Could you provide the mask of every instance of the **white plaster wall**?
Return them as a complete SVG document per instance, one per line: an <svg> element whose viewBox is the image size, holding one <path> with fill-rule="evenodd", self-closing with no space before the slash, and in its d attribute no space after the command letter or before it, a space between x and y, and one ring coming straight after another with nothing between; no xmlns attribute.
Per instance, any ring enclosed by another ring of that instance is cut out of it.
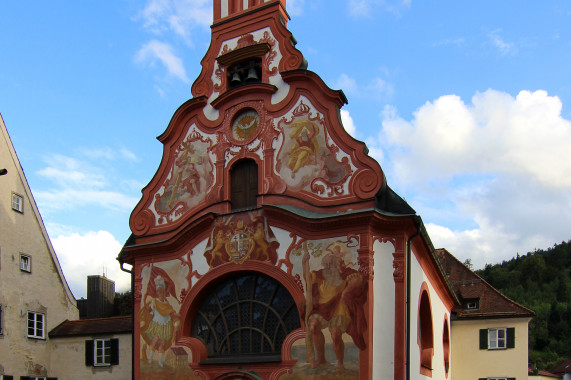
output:
<svg viewBox="0 0 571 380"><path fill-rule="evenodd" d="M130 379L132 368L132 347L131 334L123 334L114 336L87 336L59 338L50 339L51 363L51 375L61 380L74 379L86 379L109 380ZM119 364L105 367L85 366L85 341L95 339L106 339L109 338L119 338Z"/></svg>
<svg viewBox="0 0 571 380"><path fill-rule="evenodd" d="M0 177L0 305L2 305L2 323L3 333L0 337L0 366L4 368L4 374L16 376L27 375L39 368L42 375L51 375L47 334L52 329L66 319L78 319L78 311L71 293L60 274L60 269L56 258L52 256L52 249L36 206L2 121L0 117L0 168L8 169L8 174ZM45 314L45 340L31 339L27 338L27 311L41 312ZM23 213L15 212L11 207L12 191L23 197ZM21 272L19 264L21 252L31 257L31 273Z"/></svg>
<svg viewBox="0 0 571 380"><path fill-rule="evenodd" d="M393 257L394 247L392 243L381 243L376 240L373 246L374 254L374 298L373 303L374 317L372 322L373 334L373 356L372 369L373 379L394 379L394 361L395 297L395 285L393 275Z"/></svg>
<svg viewBox="0 0 571 380"><path fill-rule="evenodd" d="M450 322L450 314L446 307L428 278L422 269L413 251L411 254L411 306L410 310L411 314L410 333L410 379L447 379L444 366L443 335L444 319L446 315ZM420 351L417 340L418 332L418 315L421 287L423 282L428 283L429 294L431 305L433 327L434 349L434 355L432 359L432 365L433 369L431 378L420 374ZM452 337L451 340L451 349L452 347ZM450 378L450 373L447 378Z"/></svg>

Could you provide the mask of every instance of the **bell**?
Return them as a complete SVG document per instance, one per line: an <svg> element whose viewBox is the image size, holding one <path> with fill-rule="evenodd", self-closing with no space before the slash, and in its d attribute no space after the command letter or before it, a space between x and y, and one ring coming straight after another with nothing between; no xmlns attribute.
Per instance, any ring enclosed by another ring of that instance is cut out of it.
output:
<svg viewBox="0 0 571 380"><path fill-rule="evenodd" d="M231 80L231 84L236 85L234 84L239 84L241 82L241 78L239 72L236 71L232 76Z"/></svg>
<svg viewBox="0 0 571 380"><path fill-rule="evenodd" d="M248 72L248 74L246 80L249 81L255 81L259 80L259 78L255 69L256 68L251 67Z"/></svg>

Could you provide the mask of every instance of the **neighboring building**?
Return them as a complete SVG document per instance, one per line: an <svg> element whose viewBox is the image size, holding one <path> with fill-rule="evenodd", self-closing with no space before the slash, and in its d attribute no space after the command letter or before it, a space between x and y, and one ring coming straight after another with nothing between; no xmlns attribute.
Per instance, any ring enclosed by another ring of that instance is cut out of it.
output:
<svg viewBox="0 0 571 380"><path fill-rule="evenodd" d="M66 281L17 156L1 116L0 117L0 169L6 169L8 173L0 177L0 374L7 378L53 378L54 369L50 365L50 356L48 331L67 319L78 319L78 312L75 300Z"/></svg>
<svg viewBox="0 0 571 380"><path fill-rule="evenodd" d="M452 310L451 325L451 360L454 362L452 376L456 379L526 379L528 375L528 325L535 313L507 298L444 249L438 249L437 253L450 282L461 303Z"/></svg>
<svg viewBox="0 0 571 380"><path fill-rule="evenodd" d="M550 370L550 372L562 377L562 380L571 380L571 360L567 359L569 360L565 360L560 363L555 367Z"/></svg>
<svg viewBox="0 0 571 380"><path fill-rule="evenodd" d="M134 378L269 379L448 379L453 370L450 359L450 313L458 301L445 276L419 215L390 188L379 164L367 154L367 147L347 134L340 121L340 108L347 102L342 92L329 89L317 74L310 71L287 26L286 0L214 0L214 20L211 45L202 61L202 71L192 87L192 98L180 107L159 139L164 145L162 162L130 217L131 234L118 259L133 266L135 307L134 340Z"/></svg>
<svg viewBox="0 0 571 380"><path fill-rule="evenodd" d="M132 326L133 320L132 316L65 321L49 332L52 374L61 379L96 379L103 380L130 379L132 374Z"/></svg>
<svg viewBox="0 0 571 380"><path fill-rule="evenodd" d="M98 318L109 317L113 315L113 308L115 293L115 282L103 276L97 275L92 275L87 277L87 311L86 318Z"/></svg>
<svg viewBox="0 0 571 380"><path fill-rule="evenodd" d="M537 374L533 374L536 372L530 369L529 371L528 380L563 380L562 376L560 376L550 372L541 370L537 371Z"/></svg>

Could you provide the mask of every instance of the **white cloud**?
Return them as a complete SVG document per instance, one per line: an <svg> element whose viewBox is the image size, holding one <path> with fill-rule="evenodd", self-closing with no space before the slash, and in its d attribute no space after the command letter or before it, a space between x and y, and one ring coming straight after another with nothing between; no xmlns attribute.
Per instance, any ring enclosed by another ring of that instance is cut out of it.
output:
<svg viewBox="0 0 571 380"><path fill-rule="evenodd" d="M73 189L67 188L65 189L51 189L47 191L37 191L34 193L36 199L41 206L42 211L52 212L55 211L63 211L85 206L94 206L106 209L120 211L131 211L137 203L139 199L114 191L82 189Z"/></svg>
<svg viewBox="0 0 571 380"><path fill-rule="evenodd" d="M134 184L128 180L114 181L116 175L113 170L113 164L105 165L102 161L97 159L101 154L90 155L83 155L84 158L90 158L97 162L96 166L87 161L57 154L45 158L48 166L38 171L39 175L52 182L52 188L44 187L40 190L34 190L34 196L41 210L49 212L74 209L78 207L94 205L98 207L113 210L129 211L136 205L138 198L127 195L116 190L118 184L129 187ZM90 152L107 152L107 149L98 149ZM110 154L113 158L122 157L125 155Z"/></svg>
<svg viewBox="0 0 571 380"><path fill-rule="evenodd" d="M494 47L495 46L499 51L503 55L514 54L518 51L514 44L510 42L506 42L500 35L502 29L495 29L497 30L490 31L487 36Z"/></svg>
<svg viewBox="0 0 571 380"><path fill-rule="evenodd" d="M352 94L356 94L358 91L358 87L356 82L355 79L343 73L340 76L334 83L334 87L342 90L348 95Z"/></svg>
<svg viewBox="0 0 571 380"><path fill-rule="evenodd" d="M379 77L374 77L365 85L359 85L354 78L349 76L346 74L341 74L334 82L334 87L343 90L344 93L349 96L372 98L379 100L390 99L394 93L394 88L392 84Z"/></svg>
<svg viewBox="0 0 571 380"><path fill-rule="evenodd" d="M287 11L291 16L295 16L300 15L303 13L303 9L305 4L305 0L287 0L287 5L286 3Z"/></svg>
<svg viewBox="0 0 571 380"><path fill-rule="evenodd" d="M86 297L86 284L88 275L101 275L105 273L107 278L115 281L115 288L117 292L123 292L130 289L130 275L120 270L120 266L116 258L123 246L113 236L112 234L106 231L92 231L85 234L74 233L67 235L58 235L52 242L68 284L76 298Z"/></svg>
<svg viewBox="0 0 571 380"><path fill-rule="evenodd" d="M355 137L356 129L356 127L352 118L350 115L348 110L340 110L341 118L344 127L347 132L353 137Z"/></svg>
<svg viewBox="0 0 571 380"><path fill-rule="evenodd" d="M407 8L411 7L412 0L349 0L348 5L350 15L357 17L372 17L372 11L374 7L380 6L386 11L399 15L400 9L404 7Z"/></svg>
<svg viewBox="0 0 571 380"><path fill-rule="evenodd" d="M163 34L169 31L182 38L188 43L191 44L191 30L196 27L208 28L212 22L212 0L149 0L145 7L140 13L138 17L143 20L144 26L151 32L155 34Z"/></svg>
<svg viewBox="0 0 571 380"><path fill-rule="evenodd" d="M139 160L137 156L133 152L128 149L124 148L123 147L120 151L121 155L128 160L134 162L138 162Z"/></svg>
<svg viewBox="0 0 571 380"><path fill-rule="evenodd" d="M407 153L398 153L394 161L399 163L399 175L406 177L407 182L435 178L445 178L464 173L519 173L550 187L571 188L571 160L561 159L571 153L571 122L561 117L562 104L559 98L550 96L544 91L522 91L514 98L508 94L492 90L474 95L471 105L467 105L456 95L443 96L432 102L428 102L415 112L413 121L409 122L395 115L391 118L385 117L382 136L389 143L406 149Z"/></svg>
<svg viewBox="0 0 571 380"><path fill-rule="evenodd" d="M178 78L187 84L189 81L181 58L180 58L173 53L171 45L155 40L151 40L138 51L135 57L136 62L147 64L154 66L157 61L161 62L170 74Z"/></svg>
<svg viewBox="0 0 571 380"><path fill-rule="evenodd" d="M502 92L488 90L473 96L471 104L465 104L458 96L448 95L426 103L416 111L411 122L400 118L394 108L386 107L383 113L383 128L379 138L390 161L383 164L389 180L405 196L410 194L409 201L427 223L427 227L435 246L447 248L462 259L470 257L476 266L500 261L539 248L545 248L571 237L567 227L571 224L571 163L568 158L571 151L571 122L561 116L562 103L558 97L550 96L544 91L522 91L515 97ZM453 230L447 226L457 225Z"/></svg>

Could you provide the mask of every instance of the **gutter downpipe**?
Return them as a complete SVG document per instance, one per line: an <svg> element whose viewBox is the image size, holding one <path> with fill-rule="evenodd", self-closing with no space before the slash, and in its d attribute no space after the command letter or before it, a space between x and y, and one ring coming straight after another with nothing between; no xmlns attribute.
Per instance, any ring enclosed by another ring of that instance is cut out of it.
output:
<svg viewBox="0 0 571 380"><path fill-rule="evenodd" d="M422 223L419 219L415 218L415 224L417 229L415 233L411 235L407 241L406 266L406 274L407 278L406 289L406 358L405 379L408 380L410 379L410 336L411 320L410 313L411 307L410 303L411 291L411 244L412 240L420 234L421 224Z"/></svg>
<svg viewBox="0 0 571 380"><path fill-rule="evenodd" d="M133 300L133 322L132 331L131 337L132 343L131 343L133 348L135 347L134 343L134 336L135 330L134 326L135 322L135 313L134 292L134 278L132 269L130 270L124 268L123 265L125 264L123 261L119 260L120 264L120 269L125 272L130 274L131 280L131 288ZM134 349L131 350L132 358L132 363L131 378L134 379L134 369L135 364L134 355Z"/></svg>

